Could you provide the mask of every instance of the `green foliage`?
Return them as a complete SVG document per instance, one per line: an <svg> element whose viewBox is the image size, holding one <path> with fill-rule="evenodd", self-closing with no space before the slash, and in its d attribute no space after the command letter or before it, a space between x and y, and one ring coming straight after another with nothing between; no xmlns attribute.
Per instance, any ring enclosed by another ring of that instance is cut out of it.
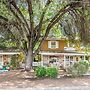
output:
<svg viewBox="0 0 90 90"><path fill-rule="evenodd" d="M81 60L81 61L74 64L73 66L68 68L67 72L70 74L72 74L73 77L81 76L87 72L89 68L89 62L85 60Z"/></svg>
<svg viewBox="0 0 90 90"><path fill-rule="evenodd" d="M45 67L39 66L38 66L35 71L37 77L45 77L46 75L46 71Z"/></svg>
<svg viewBox="0 0 90 90"><path fill-rule="evenodd" d="M86 60L82 60L78 63L84 64L82 65L85 65L87 70L89 69L89 65L90 65L88 61Z"/></svg>
<svg viewBox="0 0 90 90"><path fill-rule="evenodd" d="M58 70L54 67L51 67L47 68L46 72L47 70L47 76L51 78L56 78L58 74Z"/></svg>
<svg viewBox="0 0 90 90"><path fill-rule="evenodd" d="M24 62L25 58L25 56L23 52L21 52L18 56L18 61L20 62Z"/></svg>
<svg viewBox="0 0 90 90"><path fill-rule="evenodd" d="M37 77L43 77L47 76L51 78L56 78L58 74L58 72L57 68L53 67L49 67L47 68L40 66L36 68L35 71Z"/></svg>
<svg viewBox="0 0 90 90"><path fill-rule="evenodd" d="M15 69L19 68L19 64L18 57L17 55L13 55L11 58L10 64L11 68L11 69Z"/></svg>

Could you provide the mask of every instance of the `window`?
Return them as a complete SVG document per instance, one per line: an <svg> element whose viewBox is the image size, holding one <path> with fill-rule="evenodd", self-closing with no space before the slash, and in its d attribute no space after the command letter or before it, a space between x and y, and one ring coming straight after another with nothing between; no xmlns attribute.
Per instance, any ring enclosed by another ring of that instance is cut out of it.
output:
<svg viewBox="0 0 90 90"><path fill-rule="evenodd" d="M48 48L52 48L53 49L58 48L58 41L48 41Z"/></svg>

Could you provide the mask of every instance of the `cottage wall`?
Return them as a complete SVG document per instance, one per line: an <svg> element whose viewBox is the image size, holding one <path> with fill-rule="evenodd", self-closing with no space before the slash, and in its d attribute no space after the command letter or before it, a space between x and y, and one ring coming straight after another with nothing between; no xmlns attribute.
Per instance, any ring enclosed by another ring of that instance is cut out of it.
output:
<svg viewBox="0 0 90 90"><path fill-rule="evenodd" d="M54 41L58 41L58 48L49 48L48 46L48 42L53 40L47 40L43 41L43 42L40 49L42 51L56 51L57 52L64 51L64 47L67 46L67 41L65 40L56 40Z"/></svg>

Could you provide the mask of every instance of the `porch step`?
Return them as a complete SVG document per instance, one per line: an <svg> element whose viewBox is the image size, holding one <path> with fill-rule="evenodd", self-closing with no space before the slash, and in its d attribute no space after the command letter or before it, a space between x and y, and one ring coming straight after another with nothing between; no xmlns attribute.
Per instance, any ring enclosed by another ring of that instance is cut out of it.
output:
<svg viewBox="0 0 90 90"><path fill-rule="evenodd" d="M63 75L67 73L63 70L58 70L59 74L59 75Z"/></svg>

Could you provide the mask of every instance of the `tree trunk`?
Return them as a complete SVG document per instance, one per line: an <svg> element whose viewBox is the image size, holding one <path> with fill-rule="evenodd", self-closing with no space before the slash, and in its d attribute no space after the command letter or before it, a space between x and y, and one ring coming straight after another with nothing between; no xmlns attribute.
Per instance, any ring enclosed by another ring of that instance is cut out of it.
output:
<svg viewBox="0 0 90 90"><path fill-rule="evenodd" d="M28 72L31 68L32 70L32 67L33 55L32 42L30 42L30 44L28 48L28 51L26 57L26 61L25 70L28 70Z"/></svg>

